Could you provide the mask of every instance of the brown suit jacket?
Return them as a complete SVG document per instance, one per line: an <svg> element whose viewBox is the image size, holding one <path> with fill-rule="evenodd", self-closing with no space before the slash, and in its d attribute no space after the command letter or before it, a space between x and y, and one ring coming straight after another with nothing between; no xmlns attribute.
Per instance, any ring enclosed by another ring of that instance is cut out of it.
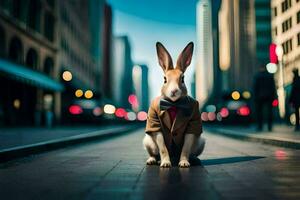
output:
<svg viewBox="0 0 300 200"><path fill-rule="evenodd" d="M167 110L161 110L160 103L161 95L153 100L150 106L148 113L147 122L145 132L149 134L156 132L162 132L164 137L165 143L169 151L171 149L172 139L178 148L182 148L184 140L184 134L193 134L199 136L202 132L202 123L200 114L199 109L199 104L196 100L191 97L187 96L188 104L188 109L182 110L184 109L178 109L177 112L176 117L173 123L171 123L171 119Z"/></svg>

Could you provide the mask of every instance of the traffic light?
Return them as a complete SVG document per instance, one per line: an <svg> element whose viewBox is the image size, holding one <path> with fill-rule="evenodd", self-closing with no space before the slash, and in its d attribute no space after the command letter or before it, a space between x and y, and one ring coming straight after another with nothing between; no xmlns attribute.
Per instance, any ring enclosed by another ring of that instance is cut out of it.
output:
<svg viewBox="0 0 300 200"><path fill-rule="evenodd" d="M278 62L278 58L276 54L276 46L273 42L271 45L270 43L269 49L269 53L270 63L272 63L277 64Z"/></svg>

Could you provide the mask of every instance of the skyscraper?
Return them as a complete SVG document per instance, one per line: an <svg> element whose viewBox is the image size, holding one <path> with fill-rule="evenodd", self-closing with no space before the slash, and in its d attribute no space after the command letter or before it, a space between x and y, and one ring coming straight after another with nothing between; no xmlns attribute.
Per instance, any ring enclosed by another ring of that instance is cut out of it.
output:
<svg viewBox="0 0 300 200"><path fill-rule="evenodd" d="M146 65L142 64L137 64L139 65L134 65L133 70L133 82L136 96L137 96L139 104L139 110L147 111L148 110L149 102L149 97L148 78L148 68Z"/></svg>
<svg viewBox="0 0 300 200"><path fill-rule="evenodd" d="M255 20L256 40L256 46L255 50L256 54L256 58L259 63L265 64L269 63L269 46L271 43L271 13L271 9L270 0L255 0Z"/></svg>
<svg viewBox="0 0 300 200"><path fill-rule="evenodd" d="M219 52L220 66L223 74L222 81L223 91L241 90L239 91L250 90L252 86L253 77L256 70L255 66L256 62L255 51L255 22L254 1L230 0L223 0L219 14L219 27L220 41L219 39L220 48Z"/></svg>
<svg viewBox="0 0 300 200"><path fill-rule="evenodd" d="M284 66L283 71L284 69L284 84L286 88L290 85L293 79L293 74L292 72L294 68L298 68L300 70L300 0L283 0L285 1L277 0L271 0L272 16L272 42L278 45L282 45L284 53L283 60ZM278 77L277 73L274 77Z"/></svg>
<svg viewBox="0 0 300 200"><path fill-rule="evenodd" d="M111 78L112 98L114 102L117 106L121 106L126 108L130 108L130 104L128 103L128 99L129 95L133 93L133 87L132 74L133 64L131 56L131 48L129 40L127 36L117 36L119 37L114 37L113 42L113 60L111 74Z"/></svg>
<svg viewBox="0 0 300 200"><path fill-rule="evenodd" d="M196 52L196 66L195 73L196 79L195 77L196 89L196 98L200 103L201 108L205 102L209 97L212 94L214 77L213 60L213 49L212 26L212 21L211 16L212 9L210 0L200 0L197 4L196 20L197 24L196 47L197 47Z"/></svg>

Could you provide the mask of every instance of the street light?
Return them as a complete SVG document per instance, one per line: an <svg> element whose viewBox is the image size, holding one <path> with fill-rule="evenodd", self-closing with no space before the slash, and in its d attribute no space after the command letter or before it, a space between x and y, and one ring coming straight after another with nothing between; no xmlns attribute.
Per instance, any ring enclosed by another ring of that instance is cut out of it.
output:
<svg viewBox="0 0 300 200"><path fill-rule="evenodd" d="M62 77L64 81L71 81L72 79L72 73L69 71L65 71L62 73Z"/></svg>
<svg viewBox="0 0 300 200"><path fill-rule="evenodd" d="M267 71L272 74L276 73L277 71L277 65L274 63L268 63L266 66Z"/></svg>
<svg viewBox="0 0 300 200"><path fill-rule="evenodd" d="M278 58L279 64L279 74L278 83L278 87L277 94L278 92L279 109L279 113L281 118L284 118L285 114L285 96L284 85L283 68L283 56L284 52L282 47L281 45L277 45L275 51L276 54Z"/></svg>

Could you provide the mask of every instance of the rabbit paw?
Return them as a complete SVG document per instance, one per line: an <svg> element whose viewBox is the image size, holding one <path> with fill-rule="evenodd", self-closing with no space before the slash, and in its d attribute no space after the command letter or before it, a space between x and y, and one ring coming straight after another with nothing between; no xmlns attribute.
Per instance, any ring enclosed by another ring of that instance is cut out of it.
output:
<svg viewBox="0 0 300 200"><path fill-rule="evenodd" d="M171 167L171 163L170 160L166 159L167 160L162 160L160 166L160 167L167 168Z"/></svg>
<svg viewBox="0 0 300 200"><path fill-rule="evenodd" d="M179 163L179 167L183 168L187 168L191 166L190 165L189 161L185 160L181 160Z"/></svg>
<svg viewBox="0 0 300 200"><path fill-rule="evenodd" d="M146 162L147 165L153 165L157 163L156 159L153 157L149 157Z"/></svg>

